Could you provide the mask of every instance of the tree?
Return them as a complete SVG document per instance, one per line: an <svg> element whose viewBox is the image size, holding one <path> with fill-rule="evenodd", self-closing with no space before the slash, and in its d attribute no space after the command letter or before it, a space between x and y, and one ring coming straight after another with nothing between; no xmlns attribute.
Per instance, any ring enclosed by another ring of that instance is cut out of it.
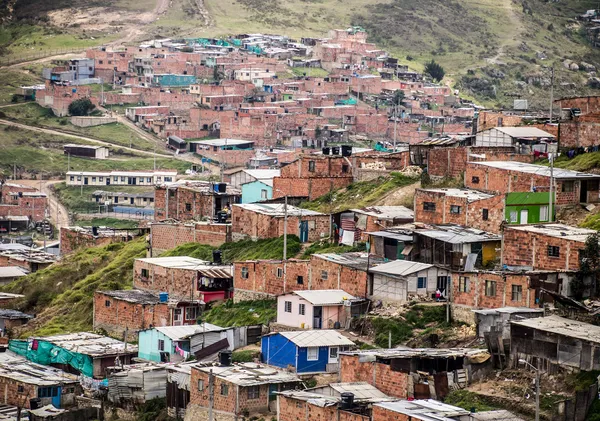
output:
<svg viewBox="0 0 600 421"><path fill-rule="evenodd" d="M588 277L592 277L592 282L596 282L596 292L600 291L598 283L600 279L600 236L597 232L587 237L583 250L582 248L579 253L580 267L577 276L582 281Z"/></svg>
<svg viewBox="0 0 600 421"><path fill-rule="evenodd" d="M392 98L393 105L401 105L405 97L404 91L400 90L396 90L394 93L393 100Z"/></svg>
<svg viewBox="0 0 600 421"><path fill-rule="evenodd" d="M82 98L74 101L69 105L68 110L69 114L73 116L84 116L88 114L92 110L96 107L95 106L90 99L86 98Z"/></svg>
<svg viewBox="0 0 600 421"><path fill-rule="evenodd" d="M436 81L439 82L444 78L445 74L443 67L432 59L431 62L427 63L425 67L424 72L430 76Z"/></svg>

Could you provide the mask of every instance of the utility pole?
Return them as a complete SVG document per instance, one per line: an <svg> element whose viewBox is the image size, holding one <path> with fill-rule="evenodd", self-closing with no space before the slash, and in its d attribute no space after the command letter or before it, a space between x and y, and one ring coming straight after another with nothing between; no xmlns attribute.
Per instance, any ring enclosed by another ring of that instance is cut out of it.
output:
<svg viewBox="0 0 600 421"><path fill-rule="evenodd" d="M393 145L393 149L394 153L396 151L397 133L397 120L398 106L396 103L394 106L394 130Z"/></svg>
<svg viewBox="0 0 600 421"><path fill-rule="evenodd" d="M550 100L549 123L551 124L553 119L553 100L554 80L554 66L550 67L551 73L551 81Z"/></svg>
<svg viewBox="0 0 600 421"><path fill-rule="evenodd" d="M553 176L554 158L552 153L549 153L550 167L550 182L549 193L548 222L553 222L553 196L554 180Z"/></svg>
<svg viewBox="0 0 600 421"><path fill-rule="evenodd" d="M213 371L214 370L210 369L209 374L209 398L208 417L208 421L214 421L213 413L214 397L214 378Z"/></svg>
<svg viewBox="0 0 600 421"><path fill-rule="evenodd" d="M287 221L288 213L287 206L288 198L287 193L284 197L284 229L283 250L283 259L285 263L287 260Z"/></svg>

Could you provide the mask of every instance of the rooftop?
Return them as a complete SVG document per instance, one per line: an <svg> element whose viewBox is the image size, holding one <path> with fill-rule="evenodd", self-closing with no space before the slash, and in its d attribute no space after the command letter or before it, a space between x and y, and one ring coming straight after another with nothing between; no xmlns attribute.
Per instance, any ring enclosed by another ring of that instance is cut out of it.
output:
<svg viewBox="0 0 600 421"><path fill-rule="evenodd" d="M360 270L367 270L386 261L382 258L371 256L367 253L359 252L352 252L339 254L333 253L313 254L312 257L320 258L340 265L349 267Z"/></svg>
<svg viewBox="0 0 600 421"><path fill-rule="evenodd" d="M543 315L544 309L539 308L517 307L500 307L502 308L488 309L477 309L471 310L472 312L483 315L509 314L520 313L539 313Z"/></svg>
<svg viewBox="0 0 600 421"><path fill-rule="evenodd" d="M371 272L385 274L401 276L405 276L424 270L430 269L434 265L422 263L403 260L396 260L388 263L382 264L370 269Z"/></svg>
<svg viewBox="0 0 600 421"><path fill-rule="evenodd" d="M387 401L393 401L397 398L391 398L373 386L366 382L350 382L348 383L332 383L325 386L317 387L305 390L291 390L279 392L280 395L295 399L309 402L313 405L321 407L332 406L338 404L341 400L341 393L350 393L354 394L354 401L360 403L373 403Z"/></svg>
<svg viewBox="0 0 600 421"><path fill-rule="evenodd" d="M491 167L508 171L513 171L534 174L545 177L550 177L550 167L514 161L477 161L468 163ZM599 179L600 175L586 173L558 168L553 168L553 177L556 179Z"/></svg>
<svg viewBox="0 0 600 421"><path fill-rule="evenodd" d="M129 290L123 290L101 291L97 291L97 292L105 295L111 297L124 301L132 303L145 304L156 304L160 302L158 294L141 290L135 289Z"/></svg>
<svg viewBox="0 0 600 421"><path fill-rule="evenodd" d="M96 227L97 231L96 237L105 237L126 236L131 235L129 231L134 231L138 229L127 230L123 229L117 229L105 227ZM86 234L93 235L93 228L90 226L85 227L81 226L70 226L68 227L62 227L60 228L73 232L82 233Z"/></svg>
<svg viewBox="0 0 600 421"><path fill-rule="evenodd" d="M0 319L18 320L19 319L30 319L34 318L34 316L15 310L11 309L0 309Z"/></svg>
<svg viewBox="0 0 600 421"><path fill-rule="evenodd" d="M207 323L204 323L200 325L166 326L160 327L155 327L154 329L163 334L169 338L176 341L188 338L196 334L226 330L226 328Z"/></svg>
<svg viewBox="0 0 600 421"><path fill-rule="evenodd" d="M27 275L29 272L25 269L21 267L17 266L8 266L6 267L0 267L0 279L3 278L8 278L19 277Z"/></svg>
<svg viewBox="0 0 600 421"><path fill-rule="evenodd" d="M363 214L376 217L380 219L407 219L412 221L414 218L414 211L410 209L403 206L372 206L359 209L351 209L351 211L356 213Z"/></svg>
<svg viewBox="0 0 600 421"><path fill-rule="evenodd" d="M390 411L405 415L411 420L430 421L456 421L455 417L468 416L470 412L461 408L430 399L420 400L421 399L412 401L402 400L391 402L376 403L375 405Z"/></svg>
<svg viewBox="0 0 600 421"><path fill-rule="evenodd" d="M52 254L46 253L42 251L34 249L24 246L25 248L18 247L14 247L0 248L0 256L8 257L13 260L36 263L53 263L57 260L57 256ZM14 244L10 244L9 246L14 246Z"/></svg>
<svg viewBox="0 0 600 421"><path fill-rule="evenodd" d="M517 138L545 138L554 139L555 136L547 132L535 127L521 126L523 127L495 127L495 129L512 137Z"/></svg>
<svg viewBox="0 0 600 421"><path fill-rule="evenodd" d="M223 139L201 140L196 141L192 141L188 142L207 146L234 146L247 145L254 144L254 141L237 139L231 139L225 138Z"/></svg>
<svg viewBox="0 0 600 421"><path fill-rule="evenodd" d="M75 144L66 144L62 146L65 148L78 148L93 149L95 150L100 149L107 148L106 146L98 145L93 145Z"/></svg>
<svg viewBox="0 0 600 421"><path fill-rule="evenodd" d="M275 335L278 334L284 337L299 347L339 346L350 346L355 344L336 330L309 330L307 331L297 331L273 333L265 336Z"/></svg>
<svg viewBox="0 0 600 421"><path fill-rule="evenodd" d="M291 292L291 293L299 296L303 299L314 305L340 305L344 303L344 301L354 299L355 297L342 290L300 290Z"/></svg>
<svg viewBox="0 0 600 421"><path fill-rule="evenodd" d="M266 384L276 384L296 382L300 382L300 380L295 374L273 368L262 364L250 363L242 363L231 366L194 366L195 369L208 373L212 370L213 374L217 377L230 383L245 387Z"/></svg>
<svg viewBox="0 0 600 421"><path fill-rule="evenodd" d="M227 184L226 191L223 193L219 192L214 189L217 183L205 181L189 180L181 180L179 181L163 183L161 186L162 188L173 189L182 188L191 190L202 193L207 193L211 195L222 195L226 196L231 195L240 195L241 191L228 185Z"/></svg>
<svg viewBox="0 0 600 421"><path fill-rule="evenodd" d="M147 263L151 265L154 265L167 268L190 269L195 269L199 266L203 266L211 263L210 262L186 256L172 256L170 257L142 258L136 259L137 261Z"/></svg>
<svg viewBox="0 0 600 421"><path fill-rule="evenodd" d="M278 169L244 169L243 171L247 174L259 180L270 179L280 176L280 170Z"/></svg>
<svg viewBox="0 0 600 421"><path fill-rule="evenodd" d="M554 334L578 339L591 342L600 343L600 326L593 325L588 323L568 319L552 315L554 316L541 317L528 319L517 321L511 321L511 323L517 325L547 332Z"/></svg>
<svg viewBox="0 0 600 421"><path fill-rule="evenodd" d="M68 334L44 337L39 337L33 338L48 342L64 349L93 357L104 357L127 354L132 354L137 353L138 349L136 345L127 344L112 338L87 332L80 332Z"/></svg>
<svg viewBox="0 0 600 421"><path fill-rule="evenodd" d="M487 349L466 348L393 348L389 349L378 349L366 350L346 351L342 352L343 354L361 356L363 357L363 361L374 361L378 358L386 359L397 358L446 358L469 357L480 355L485 355L489 356Z"/></svg>
<svg viewBox="0 0 600 421"><path fill-rule="evenodd" d="M447 196L461 198L466 198L468 203L474 202L480 200L486 199L494 197L494 195L470 189L454 188L429 188L425 189L418 189L421 191L428 192L443 193Z"/></svg>
<svg viewBox="0 0 600 421"><path fill-rule="evenodd" d="M0 377L11 379L18 382L40 386L48 386L78 383L78 377L53 367L37 364L26 360L17 356L10 361L0 363Z"/></svg>
<svg viewBox="0 0 600 421"><path fill-rule="evenodd" d="M72 176L70 175L103 176L143 176L147 177L158 176L177 176L177 170L158 170L154 171L150 170L142 171L138 171L134 170L130 171L124 171L114 170L112 171L97 172L91 171L68 171L65 175Z"/></svg>
<svg viewBox="0 0 600 421"><path fill-rule="evenodd" d="M549 223L551 224L521 225L514 225L507 228L544 235L548 236L581 242L585 242L590 235L596 232L595 230L570 226L569 225Z"/></svg>
<svg viewBox="0 0 600 421"><path fill-rule="evenodd" d="M250 203L248 204L233 204L233 210L237 207L250 211L276 217L285 217L285 204L257 203ZM325 214L310 210L304 209L289 205L287 205L287 212L288 216L310 216L325 215Z"/></svg>
<svg viewBox="0 0 600 421"><path fill-rule="evenodd" d="M432 225L426 228L414 230L416 234L453 244L458 244L493 241L500 241L501 237L498 235L486 232L478 229L452 224L448 224L444 225Z"/></svg>

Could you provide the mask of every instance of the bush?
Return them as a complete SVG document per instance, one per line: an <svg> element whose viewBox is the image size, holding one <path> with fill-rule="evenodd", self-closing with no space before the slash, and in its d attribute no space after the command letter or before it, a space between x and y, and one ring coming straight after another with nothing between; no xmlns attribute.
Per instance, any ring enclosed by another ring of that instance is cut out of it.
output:
<svg viewBox="0 0 600 421"><path fill-rule="evenodd" d="M444 78L445 74L445 71L442 66L437 63L432 59L429 63L427 63L425 67L424 72L425 73L432 77L435 81L440 81Z"/></svg>
<svg viewBox="0 0 600 421"><path fill-rule="evenodd" d="M85 116L91 111L95 108L95 106L90 99L86 98L82 98L74 101L69 105L68 110L69 114L75 116Z"/></svg>

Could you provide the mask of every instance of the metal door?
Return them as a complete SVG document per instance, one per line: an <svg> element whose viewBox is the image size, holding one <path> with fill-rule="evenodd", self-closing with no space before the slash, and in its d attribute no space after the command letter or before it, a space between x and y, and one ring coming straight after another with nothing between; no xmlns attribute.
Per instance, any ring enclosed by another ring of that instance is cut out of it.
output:
<svg viewBox="0 0 600 421"><path fill-rule="evenodd" d="M524 209L525 210L521 210L520 215L520 224L527 224L528 222L528 210Z"/></svg>
<svg viewBox="0 0 600 421"><path fill-rule="evenodd" d="M303 243L308 242L308 233L309 235L308 221L301 221L300 224L300 241Z"/></svg>

